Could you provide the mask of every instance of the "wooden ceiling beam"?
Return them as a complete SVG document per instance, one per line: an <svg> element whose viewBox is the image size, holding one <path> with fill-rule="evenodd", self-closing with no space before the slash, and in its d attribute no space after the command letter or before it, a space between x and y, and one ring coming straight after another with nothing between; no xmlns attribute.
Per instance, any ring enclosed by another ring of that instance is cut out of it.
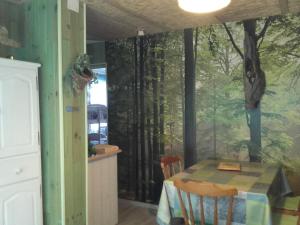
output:
<svg viewBox="0 0 300 225"><path fill-rule="evenodd" d="M111 1L106 1L107 4L109 4L115 8L127 14L132 17L134 17L147 23L151 26L153 27L157 27L162 30L170 30L171 28L163 24L156 21L152 20L147 17L135 12L136 11L130 10L131 9L125 7L121 5L118 1L110 0Z"/></svg>
<svg viewBox="0 0 300 225"><path fill-rule="evenodd" d="M281 12L281 14L287 14L289 11L288 0L279 0L279 4Z"/></svg>
<svg viewBox="0 0 300 225"><path fill-rule="evenodd" d="M232 3L226 8L214 13L206 14L194 14L185 12L179 9L177 5L177 0L101 0L87 0L94 2L87 8L93 12L87 12L88 32L99 35L99 38L111 39L120 38L132 37L137 35L137 29L144 29L146 34L151 34L175 30L179 30L190 27L204 26L214 24L219 24L226 22L240 21L253 18L264 17L275 15L300 12L300 0L232 0Z"/></svg>
<svg viewBox="0 0 300 225"><path fill-rule="evenodd" d="M218 24L223 24L224 23L222 19L218 16L214 16L214 17Z"/></svg>

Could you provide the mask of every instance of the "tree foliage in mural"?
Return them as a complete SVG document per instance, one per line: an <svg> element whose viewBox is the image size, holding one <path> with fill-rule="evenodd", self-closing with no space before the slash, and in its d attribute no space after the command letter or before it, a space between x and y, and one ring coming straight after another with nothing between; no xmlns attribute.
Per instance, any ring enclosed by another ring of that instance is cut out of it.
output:
<svg viewBox="0 0 300 225"><path fill-rule="evenodd" d="M195 62L195 85L196 145L198 160L213 157L246 160L260 160L282 164L291 169L300 171L299 159L300 127L300 15L287 15L226 24L195 28L193 34L193 54ZM190 105L185 102L185 69L184 38L183 31L165 33L109 42L107 44L109 103L109 141L119 146L123 151L119 158L119 168L120 194L127 198L151 202L157 202L161 190L162 178L159 161L161 156L167 154L184 154L184 131L186 127L184 120L186 111ZM264 80L260 80L262 89L252 107L246 107L249 96L245 95L245 78L253 88L255 82L251 76L256 70L266 81L266 89L264 85ZM254 49L256 57L249 67L245 59ZM247 42L249 31L255 39L252 49Z"/></svg>

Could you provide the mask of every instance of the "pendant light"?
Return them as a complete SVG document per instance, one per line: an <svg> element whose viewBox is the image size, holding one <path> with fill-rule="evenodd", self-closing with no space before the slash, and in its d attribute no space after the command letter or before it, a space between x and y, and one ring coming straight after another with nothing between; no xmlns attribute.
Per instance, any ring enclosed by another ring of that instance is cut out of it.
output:
<svg viewBox="0 0 300 225"><path fill-rule="evenodd" d="M178 3L179 7L185 11L193 13L208 13L216 11L222 9L226 7L230 4L231 0L178 0Z"/></svg>

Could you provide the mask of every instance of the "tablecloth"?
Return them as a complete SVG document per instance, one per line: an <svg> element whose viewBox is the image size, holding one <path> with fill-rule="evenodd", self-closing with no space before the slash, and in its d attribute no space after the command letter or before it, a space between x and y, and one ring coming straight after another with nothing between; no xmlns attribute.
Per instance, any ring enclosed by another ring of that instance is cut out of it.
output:
<svg viewBox="0 0 300 225"><path fill-rule="evenodd" d="M163 188L160 200L157 216L157 221L159 225L168 225L171 217L182 217L181 211L176 189L173 185L173 180L179 178L183 178L210 182L218 184L223 184L237 188L238 194L235 199L233 218L233 225L272 225L271 212L271 206L277 198L290 192L290 190L283 173L278 166L249 162L241 162L241 171L221 171L217 169L220 160L205 160L198 163L184 171L164 181ZM220 225L225 224L226 220L228 199L222 197L218 202ZM205 213L205 219L213 225L213 200L205 197L204 201ZM199 225L199 200L197 196L192 195L192 201L196 221ZM185 196L183 201L186 201Z"/></svg>

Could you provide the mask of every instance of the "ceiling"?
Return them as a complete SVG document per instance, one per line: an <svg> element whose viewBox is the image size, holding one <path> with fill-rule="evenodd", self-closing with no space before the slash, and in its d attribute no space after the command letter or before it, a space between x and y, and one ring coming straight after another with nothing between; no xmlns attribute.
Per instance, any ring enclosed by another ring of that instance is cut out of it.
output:
<svg viewBox="0 0 300 225"><path fill-rule="evenodd" d="M203 14L194 14L185 12L178 8L177 0L87 0L87 38L91 40L110 40L118 38L124 38L136 36L138 29L144 29L146 34L157 33L165 31L179 30L185 28L234 21L239 21L247 19L275 15L300 12L300 0L232 0L231 4L226 8L215 13Z"/></svg>

